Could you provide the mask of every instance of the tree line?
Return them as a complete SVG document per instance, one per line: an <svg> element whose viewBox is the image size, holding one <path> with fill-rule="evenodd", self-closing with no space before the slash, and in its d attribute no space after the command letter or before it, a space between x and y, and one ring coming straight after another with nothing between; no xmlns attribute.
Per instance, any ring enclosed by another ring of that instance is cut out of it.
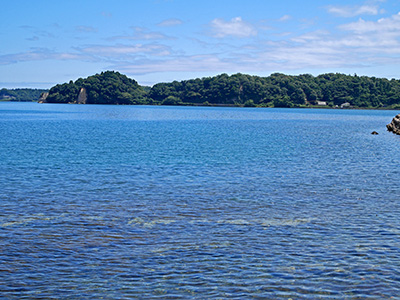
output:
<svg viewBox="0 0 400 300"><path fill-rule="evenodd" d="M81 89L84 88L86 92L86 104L148 104L145 89L138 84L135 80L131 79L126 76L114 71L108 71L85 78L78 78L75 82L71 81L69 83L59 84L51 88L45 102L52 103L76 103Z"/></svg>
<svg viewBox="0 0 400 300"><path fill-rule="evenodd" d="M293 107L304 107L322 104L332 107L346 103L356 107L374 108L400 105L400 80L380 78L332 73L320 75L316 77L309 74L294 76L276 73L266 77L253 76L239 73L230 76L226 74L206 78L167 83L160 83L153 86L149 93L149 97L155 101L165 104L203 103L248 106Z"/></svg>
<svg viewBox="0 0 400 300"><path fill-rule="evenodd" d="M80 90L85 87L87 98L86 103L99 104L140 104L173 105L221 105L244 106L279 107L301 107L324 106L331 107L340 106L345 103L353 107L368 108L400 108L400 80L390 79L334 73L323 74L316 77L310 74L298 75L287 75L279 73L275 73L267 77L254 76L240 73L232 75L224 74L216 76L164 83L158 83L151 87L140 86L136 81L115 71L108 71L85 78L54 86L50 90L46 102L67 103L76 103Z"/></svg>
<svg viewBox="0 0 400 300"><path fill-rule="evenodd" d="M42 93L49 91L45 89L36 89L24 88L10 89L2 88L0 91L0 100L15 101L19 101L17 102L23 101L28 102L37 101Z"/></svg>

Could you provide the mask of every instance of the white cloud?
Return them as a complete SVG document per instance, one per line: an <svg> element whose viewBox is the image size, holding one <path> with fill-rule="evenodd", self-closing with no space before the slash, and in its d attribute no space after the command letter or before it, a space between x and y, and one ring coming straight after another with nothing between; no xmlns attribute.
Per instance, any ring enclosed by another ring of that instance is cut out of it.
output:
<svg viewBox="0 0 400 300"><path fill-rule="evenodd" d="M366 21L360 18L358 21L342 25L339 28L348 33L347 39L352 40L354 46L360 47L360 50L365 52L367 51L376 55L377 57L384 53L388 54L393 53L400 54L400 13L387 18L382 18L376 21Z"/></svg>
<svg viewBox="0 0 400 300"><path fill-rule="evenodd" d="M286 15L282 16L279 20L280 22L284 22L290 20L292 17L289 15Z"/></svg>
<svg viewBox="0 0 400 300"><path fill-rule="evenodd" d="M78 53L69 53L55 52L47 49L43 49L34 49L28 52L16 53L12 54L0 55L0 65L7 65L31 61L57 60L77 60L88 61L93 59L89 56Z"/></svg>
<svg viewBox="0 0 400 300"><path fill-rule="evenodd" d="M213 31L213 36L219 38L230 36L239 38L243 38L257 35L257 30L250 24L244 21L243 21L241 17L236 17L229 21L225 21L221 19L216 19L212 20L210 25Z"/></svg>
<svg viewBox="0 0 400 300"><path fill-rule="evenodd" d="M133 29L133 34L131 35L119 36L115 36L108 39L111 40L122 40L120 39L127 40L158 40L171 39L175 39L172 37L170 37L160 32L150 31L149 29L142 27L131 27L132 31Z"/></svg>
<svg viewBox="0 0 400 300"><path fill-rule="evenodd" d="M352 17L362 15L375 15L379 14L379 7L376 5L363 5L359 6L329 6L328 8L328 12L335 15L342 17Z"/></svg>
<svg viewBox="0 0 400 300"><path fill-rule="evenodd" d="M394 31L400 33L400 11L399 13L388 18L382 18L377 21L365 21L362 19L360 19L356 22L351 23L340 26L341 29L355 32L359 33L384 32Z"/></svg>
<svg viewBox="0 0 400 300"><path fill-rule="evenodd" d="M171 55L171 50L168 46L157 44L117 44L113 45L91 45L80 47L75 47L73 52L59 52L44 48L32 48L30 51L10 54L0 55L0 65L9 65L24 62L34 61L57 60L84 61L89 62L99 62L111 64L119 63L122 61L127 62L131 62L142 59L147 59L158 60L162 59L167 60Z"/></svg>
<svg viewBox="0 0 400 300"><path fill-rule="evenodd" d="M139 55L165 56L170 54L168 47L162 45L154 44L136 44L132 45L119 44L110 46L100 45L94 45L76 49L86 54L94 55L98 57L101 57L105 60L114 60L115 58L122 59L126 59L126 56Z"/></svg>
<svg viewBox="0 0 400 300"><path fill-rule="evenodd" d="M235 71L239 72L240 68L236 64L229 61L225 61L216 55L194 55L190 56L177 57L164 60L160 60L148 59L137 61L134 63L127 63L119 65L115 65L112 67L125 73L135 75L140 75L153 73L168 72L220 72Z"/></svg>
<svg viewBox="0 0 400 300"><path fill-rule="evenodd" d="M179 19L175 18L170 18L172 19L167 19L157 24L157 26L164 27L168 27L180 25L184 22L183 21Z"/></svg>
<svg viewBox="0 0 400 300"><path fill-rule="evenodd" d="M378 66L382 68L392 66L400 62L400 13L384 18L375 17L376 21L367 21L360 18L358 21L340 25L335 31L319 30L296 35L294 31L288 36L272 35L268 32L263 32L260 28L258 33L255 27L245 22L239 17L226 21L219 19L213 20L211 24L215 37L250 37L259 33L260 37L255 43L251 40L239 41L230 39L218 40L204 38L200 41L193 37L190 42L197 41L196 50L183 49L178 46L168 46L155 41L128 42L128 40L161 38L166 37L156 32L140 27L134 27L132 35L123 37L117 37L113 39L126 39L121 43L108 42L103 45L96 44L83 46L57 52L46 49L31 49L27 52L4 55L0 55L0 64L11 64L29 61L38 61L54 59L93 62L107 65L112 68L131 75L139 75L164 72L208 72L213 73L234 72L253 73L275 71L284 72L302 70L330 70L372 67ZM172 41L168 41L168 45L173 45Z"/></svg>
<svg viewBox="0 0 400 300"><path fill-rule="evenodd" d="M382 18L376 21L365 21L361 19L357 22L341 25L342 32L335 34L329 31L320 30L295 37L289 40L266 44L264 55L261 50L258 55L258 60L275 64L280 68L291 68L295 69L304 68L340 68L381 66L384 64L398 63L400 54L400 13L387 18Z"/></svg>

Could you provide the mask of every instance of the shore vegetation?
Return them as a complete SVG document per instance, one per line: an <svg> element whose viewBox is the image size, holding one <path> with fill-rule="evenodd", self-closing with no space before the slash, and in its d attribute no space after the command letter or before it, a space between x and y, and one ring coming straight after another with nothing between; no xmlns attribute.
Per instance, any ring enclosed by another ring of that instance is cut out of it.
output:
<svg viewBox="0 0 400 300"><path fill-rule="evenodd" d="M334 73L330 73L314 76L309 74L297 75L287 75L280 73L275 73L267 77L254 76L240 73L231 75L221 74L217 76L192 79L188 80L157 83L153 87L141 86L134 80L118 72L107 71L99 74L53 86L44 102L53 103L121 104L177 105L218 106L271 107L304 107L337 108L375 108L398 109L400 105L400 80ZM83 88L85 92L85 101L79 100Z"/></svg>

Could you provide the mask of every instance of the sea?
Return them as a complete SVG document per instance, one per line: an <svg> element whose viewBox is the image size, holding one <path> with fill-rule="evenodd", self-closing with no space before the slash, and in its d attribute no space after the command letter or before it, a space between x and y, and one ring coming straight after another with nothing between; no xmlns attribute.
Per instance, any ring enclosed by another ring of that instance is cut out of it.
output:
<svg viewBox="0 0 400 300"><path fill-rule="evenodd" d="M0 299L400 299L400 136L387 132L386 126L398 112L387 110L307 109L266 108L73 105L1 102L0 107Z"/></svg>

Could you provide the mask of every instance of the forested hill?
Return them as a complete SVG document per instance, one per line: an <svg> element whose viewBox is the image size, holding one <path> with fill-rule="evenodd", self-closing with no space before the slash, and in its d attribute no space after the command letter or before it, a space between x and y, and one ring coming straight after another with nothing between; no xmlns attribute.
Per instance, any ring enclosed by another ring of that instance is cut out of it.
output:
<svg viewBox="0 0 400 300"><path fill-rule="evenodd" d="M80 94L84 87L87 97L86 101L81 103L116 104L151 104L174 105L225 105L279 107L299 107L326 106L334 107L342 105L365 108L400 108L400 80L380 78L332 73L315 76L309 74L294 76L276 73L266 77L253 76L239 73L232 75L223 74L213 77L208 77L182 81L175 81L168 83L159 83L150 88L140 86L133 80L117 72L108 71L86 78L56 86L51 89L46 102L79 103Z"/></svg>
<svg viewBox="0 0 400 300"><path fill-rule="evenodd" d="M251 106L299 107L326 104L330 106L339 106L346 103L356 107L384 107L400 105L400 81L353 75L335 74L331 73L317 76L307 75L292 76L276 73L266 77L253 76L242 74L229 75L224 74L213 77L168 83L160 83L153 86L148 96L155 101L167 104L192 103L227 104Z"/></svg>
<svg viewBox="0 0 400 300"><path fill-rule="evenodd" d="M139 85L135 80L128 78L128 77L117 72L109 71L84 78L86 79L79 78L75 82L71 81L69 83L59 84L51 88L45 102L50 103L74 103L97 104L145 104L149 103L144 88Z"/></svg>
<svg viewBox="0 0 400 300"><path fill-rule="evenodd" d="M24 101L28 102L37 101L41 94L46 92L49 90L41 89L31 89L29 88L9 89L4 88L0 90L0 101Z"/></svg>

